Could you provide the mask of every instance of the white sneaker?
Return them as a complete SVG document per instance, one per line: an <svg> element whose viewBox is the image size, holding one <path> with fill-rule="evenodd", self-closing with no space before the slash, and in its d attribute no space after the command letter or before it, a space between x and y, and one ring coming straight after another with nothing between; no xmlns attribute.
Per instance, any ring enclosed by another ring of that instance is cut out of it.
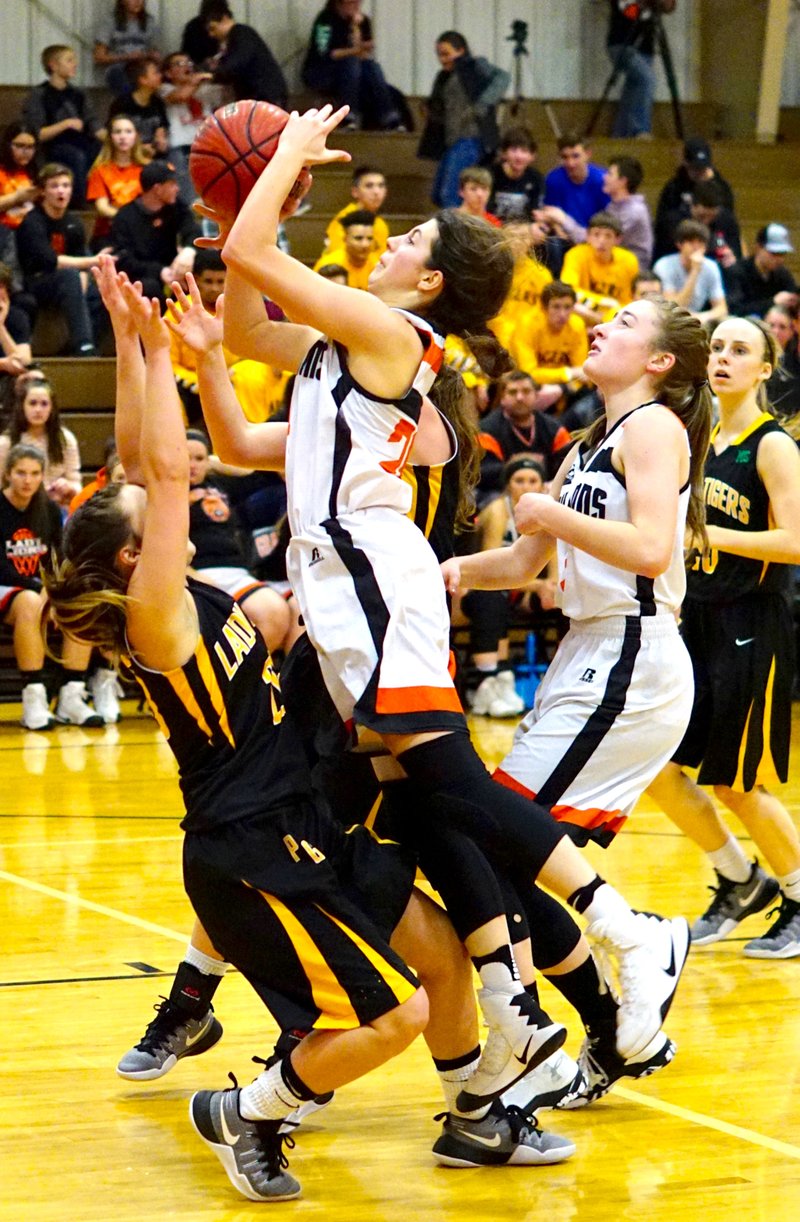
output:
<svg viewBox="0 0 800 1222"><path fill-rule="evenodd" d="M92 702L96 711L102 718L105 725L115 724L121 720L121 714L116 671L106 668L102 668L95 671L89 681Z"/></svg>
<svg viewBox="0 0 800 1222"><path fill-rule="evenodd" d="M55 724L55 720L50 711L46 688L43 683L28 683L22 690L21 696L23 709L21 721L21 725L28 730L48 730Z"/></svg>
<svg viewBox="0 0 800 1222"><path fill-rule="evenodd" d="M532 1115L541 1109L568 1108L587 1088L587 1082L582 1069L563 1049L559 1049L533 1069L502 1095L501 1100L504 1106L516 1106L526 1115Z"/></svg>
<svg viewBox="0 0 800 1222"><path fill-rule="evenodd" d="M86 686L84 682L75 680L64 683L59 691L55 717L59 723L87 727L99 727L104 725L104 718L87 703L87 698Z"/></svg>
<svg viewBox="0 0 800 1222"><path fill-rule="evenodd" d="M514 671L510 670L503 670L498 672L495 681L495 695L489 705L489 713L492 718L503 718L522 715L525 710L525 703L516 691Z"/></svg>
<svg viewBox="0 0 800 1222"><path fill-rule="evenodd" d="M627 1060L640 1054L659 1032L671 1004L689 951L690 940L688 922L683 918L666 919L653 914L637 913L622 923L613 918L595 921L586 928L586 934L613 957L616 966L619 997L616 1044L620 1056Z"/></svg>
<svg viewBox="0 0 800 1222"><path fill-rule="evenodd" d="M489 674L483 679L475 690L468 698L470 710L473 714L480 716L490 715L490 706L497 697L497 674Z"/></svg>
<svg viewBox="0 0 800 1222"><path fill-rule="evenodd" d="M456 1106L460 1112L471 1112L492 1101L561 1047L566 1039L566 1028L550 1019L533 997L520 987L519 995L483 988L478 991L478 999L489 1030L476 1071L465 1083L458 1096Z"/></svg>

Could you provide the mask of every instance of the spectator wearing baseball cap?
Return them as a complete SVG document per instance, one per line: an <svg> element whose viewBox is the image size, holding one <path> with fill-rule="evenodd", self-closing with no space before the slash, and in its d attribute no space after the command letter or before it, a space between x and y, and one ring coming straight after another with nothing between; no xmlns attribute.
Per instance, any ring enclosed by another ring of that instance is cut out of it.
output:
<svg viewBox="0 0 800 1222"><path fill-rule="evenodd" d="M681 221L690 217L693 191L699 183L713 181L720 187L720 207L735 213L735 203L732 189L714 165L711 145L701 137L691 137L684 143L683 160L675 174L662 188L656 212L654 259L674 251L676 227Z"/></svg>
<svg viewBox="0 0 800 1222"><path fill-rule="evenodd" d="M777 222L772 222L760 229L755 237L755 251L753 255L738 262L730 271L728 295L730 310L742 316L753 315L764 318L772 305L796 306L798 302L798 287L791 272L785 266L785 257L794 250L787 227Z"/></svg>
<svg viewBox="0 0 800 1222"><path fill-rule="evenodd" d="M174 168L165 160L155 160L142 169L141 180L142 194L119 210L112 222L111 241L117 260L118 269L126 271L131 280L141 280L147 296L163 297L167 286L174 280L183 280L186 273L192 269L195 255L194 240L202 230L191 208L179 198L179 186Z"/></svg>

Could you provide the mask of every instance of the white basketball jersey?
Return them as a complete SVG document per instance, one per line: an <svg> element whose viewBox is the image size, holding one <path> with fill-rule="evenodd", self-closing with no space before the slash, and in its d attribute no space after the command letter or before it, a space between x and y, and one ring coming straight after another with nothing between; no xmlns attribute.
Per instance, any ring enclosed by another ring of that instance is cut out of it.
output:
<svg viewBox="0 0 800 1222"><path fill-rule="evenodd" d="M680 492L675 524L672 556L667 570L655 579L612 566L573 546L559 540L557 545L560 601L564 614L575 620L624 615L645 616L667 613L674 616L682 603L686 588L683 542L689 495L688 480ZM625 479L611 464L612 451L632 411L614 425L596 449L590 455L581 447L566 477L560 493L560 502L588 516L610 521L631 521ZM640 411L652 405L646 404L633 411Z"/></svg>
<svg viewBox="0 0 800 1222"><path fill-rule="evenodd" d="M346 349L335 341L322 337L307 353L298 372L292 396L286 460L289 523L294 537L325 521L376 506L407 514L411 508L412 490L400 477L417 431L423 395L429 390L441 365L444 341L423 319L399 309L418 332L425 348L411 389L400 399L385 399L370 394L357 383L348 367Z"/></svg>

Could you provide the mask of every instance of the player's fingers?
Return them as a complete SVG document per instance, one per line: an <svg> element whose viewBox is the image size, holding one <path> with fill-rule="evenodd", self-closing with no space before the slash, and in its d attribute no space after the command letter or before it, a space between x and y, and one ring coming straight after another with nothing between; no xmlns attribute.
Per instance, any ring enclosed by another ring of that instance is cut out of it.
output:
<svg viewBox="0 0 800 1222"><path fill-rule="evenodd" d="M194 239L194 245L201 249L221 249L225 243L224 236L220 235L216 237L198 237Z"/></svg>
<svg viewBox="0 0 800 1222"><path fill-rule="evenodd" d="M190 308L192 303L185 293L179 281L173 280L171 286L174 296L179 304L182 312ZM168 308L173 309L175 303L172 301L168 301ZM175 309L176 316L179 312Z"/></svg>

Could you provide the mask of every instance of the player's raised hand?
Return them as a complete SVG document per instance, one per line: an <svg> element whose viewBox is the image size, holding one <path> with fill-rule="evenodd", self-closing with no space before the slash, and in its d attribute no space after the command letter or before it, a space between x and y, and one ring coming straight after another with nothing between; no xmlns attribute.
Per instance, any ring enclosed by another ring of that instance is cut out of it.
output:
<svg viewBox="0 0 800 1222"><path fill-rule="evenodd" d="M215 313L211 314L204 306L194 277L189 272L186 277L189 290L188 295L177 281L172 284L175 300L168 302L168 313L165 320L168 328L182 340L195 354L202 355L221 345L223 337L224 294L217 297Z"/></svg>
<svg viewBox="0 0 800 1222"><path fill-rule="evenodd" d="M161 316L161 304L158 299L144 296L140 282L133 283L126 282L120 287L128 305L132 319L147 351L153 351L163 348L169 348L169 332Z"/></svg>
<svg viewBox="0 0 800 1222"><path fill-rule="evenodd" d="M312 108L301 114L296 111L292 112L279 140L279 150L290 150L298 156L305 165L351 160L351 155L344 150L327 148L326 143L328 137L349 112L349 106L344 106L335 111L329 103L320 108Z"/></svg>
<svg viewBox="0 0 800 1222"><path fill-rule="evenodd" d="M115 331L136 330L131 314L129 305L122 291L122 286L129 281L124 272L117 272L115 265L115 260L108 255L100 253L97 264L90 269Z"/></svg>
<svg viewBox="0 0 800 1222"><path fill-rule="evenodd" d="M226 215L218 211L201 201L196 201L193 205L193 210L200 215L210 220L217 225L218 231L217 236L201 236L194 239L194 245L200 248L221 250L224 246L235 218Z"/></svg>

